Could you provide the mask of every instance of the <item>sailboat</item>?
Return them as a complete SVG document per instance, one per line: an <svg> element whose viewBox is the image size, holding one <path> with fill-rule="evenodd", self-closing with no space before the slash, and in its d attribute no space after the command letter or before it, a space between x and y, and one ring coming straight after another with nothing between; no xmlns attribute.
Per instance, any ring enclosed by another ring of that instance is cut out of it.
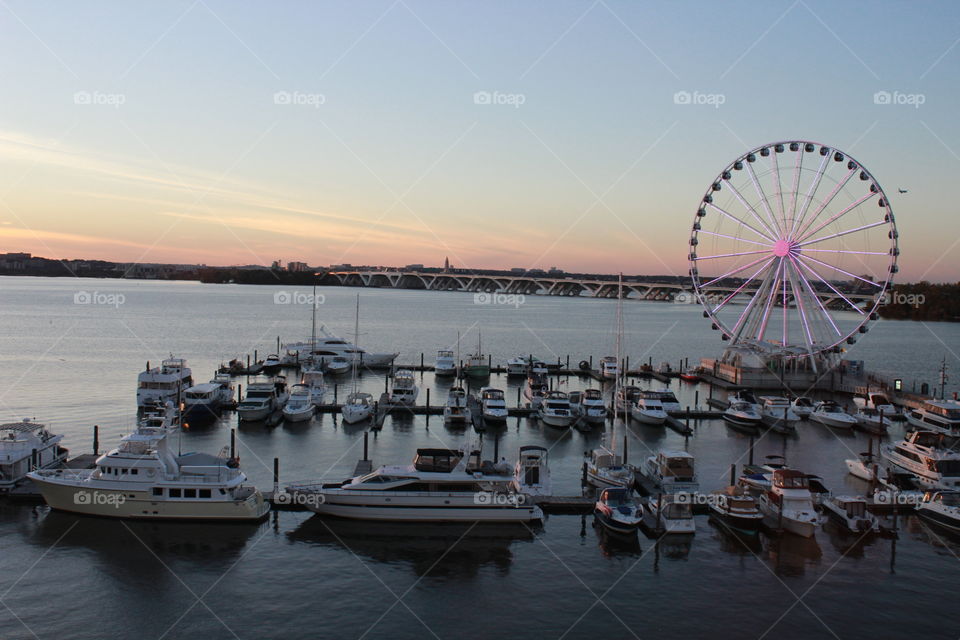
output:
<svg viewBox="0 0 960 640"><path fill-rule="evenodd" d="M351 374L352 390L341 409L341 413L344 421L349 424L357 423L369 419L372 414L373 408L372 396L368 393L359 392L357 386L357 359L355 351L352 358ZM357 343L359 334L359 293L356 302L354 342Z"/></svg>
<svg viewBox="0 0 960 640"><path fill-rule="evenodd" d="M482 354L481 343L481 336L478 330L478 343L476 353L468 355L466 364L464 368L466 376L477 378L486 378L490 376L490 367L487 358Z"/></svg>

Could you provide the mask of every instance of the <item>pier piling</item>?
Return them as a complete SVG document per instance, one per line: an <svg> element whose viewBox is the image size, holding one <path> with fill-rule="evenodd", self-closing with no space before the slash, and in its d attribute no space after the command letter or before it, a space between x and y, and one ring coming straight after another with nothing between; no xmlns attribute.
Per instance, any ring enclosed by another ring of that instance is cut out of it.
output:
<svg viewBox="0 0 960 640"><path fill-rule="evenodd" d="M230 459L237 459L236 452L236 429L231 427L230 436Z"/></svg>
<svg viewBox="0 0 960 640"><path fill-rule="evenodd" d="M363 460L365 461L369 460L368 452L369 440L369 431L364 431L363 444Z"/></svg>
<svg viewBox="0 0 960 640"><path fill-rule="evenodd" d="M274 496L277 493L279 484L279 458L274 456L273 465L273 484Z"/></svg>
<svg viewBox="0 0 960 640"><path fill-rule="evenodd" d="M93 452L95 456L99 454L99 425L94 425L93 434L94 432L93 439Z"/></svg>

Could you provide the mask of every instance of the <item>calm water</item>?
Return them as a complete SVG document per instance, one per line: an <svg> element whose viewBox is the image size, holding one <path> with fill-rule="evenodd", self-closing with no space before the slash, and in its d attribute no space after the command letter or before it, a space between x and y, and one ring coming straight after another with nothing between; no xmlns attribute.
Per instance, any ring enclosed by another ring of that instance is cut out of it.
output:
<svg viewBox="0 0 960 640"><path fill-rule="evenodd" d="M383 527L325 520L300 513L278 513L259 526L212 526L118 522L51 513L44 507L0 504L0 601L0 637L290 638L523 636L534 637L703 637L722 628L723 637L849 638L918 636L955 639L960 633L954 586L960 573L960 544L908 517L897 540L877 539L860 544L827 526L811 541L787 537L748 544L725 535L700 516L692 543L640 538L634 546L610 542L581 516L550 516L541 528ZM310 305L274 304L274 295L289 288L92 280L0 278L0 415L5 421L32 416L63 433L74 454L90 451L93 424L101 424L101 448L111 447L132 427L136 372L172 353L187 358L197 381L207 380L221 362L254 350L273 352L278 334L285 341L309 337ZM475 305L470 294L361 289L361 344L371 351L400 351L399 363L419 363L420 353L455 346L459 330L463 355L474 347L481 330L484 351L498 361L520 352L577 362L614 351L614 301L528 297L523 305ZM362 452L362 431L326 415L294 427L240 428L238 438L243 469L261 487L270 486L272 458L280 457L282 481L347 477ZM960 325L880 322L848 355L907 383L934 382L941 358L960 350ZM691 359L719 353L720 342L695 306L632 302L625 304L626 350L633 362ZM730 462L746 460L747 440L716 421L701 421L688 440L668 430L630 425L630 446L633 461L661 448L686 448L696 456L703 490L724 485ZM834 491L863 491L845 472L843 459L866 448L864 436L834 433L816 424L805 424L796 438L765 437L756 444L756 455L787 454L791 464L821 476ZM513 418L499 437L500 451L511 457L521 443L547 444L557 492L577 494L582 453L600 442L602 434L563 433ZM440 418L390 418L370 442L374 463L407 462L418 446L455 446L472 434L445 429ZM351 337L357 289L325 288L317 319L335 333ZM182 450L220 451L236 418L228 416L218 425L182 434ZM441 402L449 386L426 373L421 382ZM384 377L365 374L360 386L378 395ZM696 385L679 386L680 402L693 405ZM74 304L74 295L87 292L103 304ZM515 402L517 384L493 378ZM588 383L571 378L560 388L581 389ZM483 445L491 456L494 434Z"/></svg>

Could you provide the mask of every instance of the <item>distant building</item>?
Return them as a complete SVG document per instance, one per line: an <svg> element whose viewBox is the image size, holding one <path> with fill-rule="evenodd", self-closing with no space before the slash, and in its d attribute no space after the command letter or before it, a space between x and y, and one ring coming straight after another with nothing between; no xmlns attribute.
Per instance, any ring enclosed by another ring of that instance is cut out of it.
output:
<svg viewBox="0 0 960 640"><path fill-rule="evenodd" d="M425 268L423 264L409 264L404 267L404 270L409 271L421 271Z"/></svg>
<svg viewBox="0 0 960 640"><path fill-rule="evenodd" d="M555 267L551 267L548 271L548 274L557 276L561 276L565 274L564 270L558 268L554 266Z"/></svg>
<svg viewBox="0 0 960 640"><path fill-rule="evenodd" d="M530 275L543 275L546 273L543 269L535 268L536 269L531 269L526 272Z"/></svg>
<svg viewBox="0 0 960 640"><path fill-rule="evenodd" d="M449 272L450 268L449 258L445 256L445 259L443 271L445 272Z"/></svg>
<svg viewBox="0 0 960 640"><path fill-rule="evenodd" d="M523 268L511 268L509 273L516 274L524 274L527 270Z"/></svg>
<svg viewBox="0 0 960 640"><path fill-rule="evenodd" d="M287 271L292 272L303 272L309 270L307 263L295 261L293 262L287 262Z"/></svg>

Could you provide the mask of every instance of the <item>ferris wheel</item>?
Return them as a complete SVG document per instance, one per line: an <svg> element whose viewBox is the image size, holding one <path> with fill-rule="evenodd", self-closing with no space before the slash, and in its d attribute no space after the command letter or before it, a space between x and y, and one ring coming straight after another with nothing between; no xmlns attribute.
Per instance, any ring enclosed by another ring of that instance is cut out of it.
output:
<svg viewBox="0 0 960 640"><path fill-rule="evenodd" d="M738 157L713 180L698 206L689 243L690 274L697 297L723 339L791 357L806 357L839 352L844 344L853 344L877 316L876 310L888 294L897 269L898 235L889 200L873 175L849 154L819 143L796 140L763 145Z"/></svg>

